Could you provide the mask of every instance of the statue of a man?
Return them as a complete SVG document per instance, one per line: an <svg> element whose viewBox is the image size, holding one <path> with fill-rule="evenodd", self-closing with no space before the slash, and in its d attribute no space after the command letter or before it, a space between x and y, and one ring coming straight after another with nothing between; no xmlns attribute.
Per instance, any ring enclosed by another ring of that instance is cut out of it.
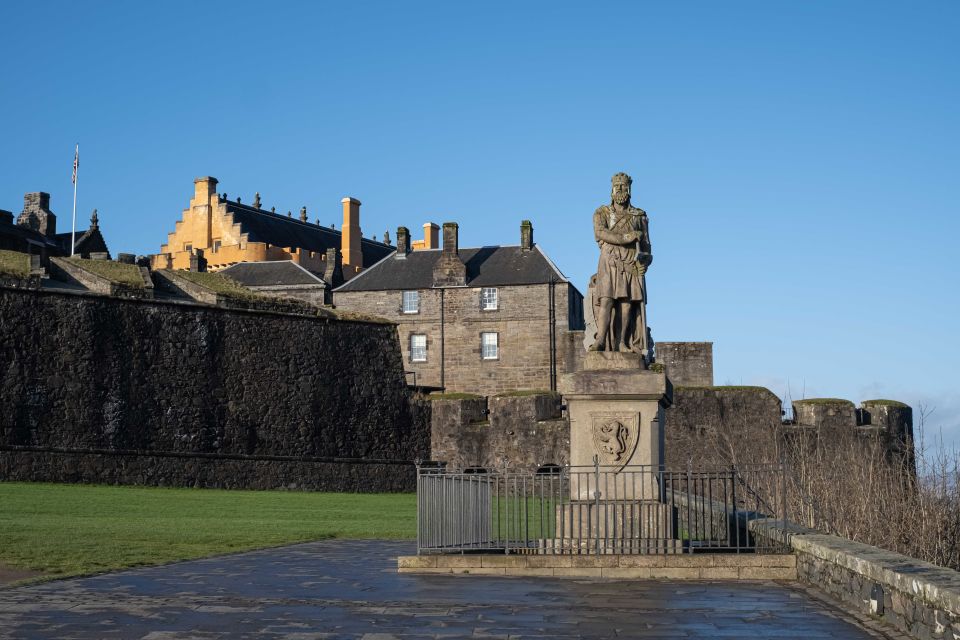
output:
<svg viewBox="0 0 960 640"><path fill-rule="evenodd" d="M645 308L646 296L645 273L652 260L647 214L642 210L631 206L631 191L632 179L626 173L618 173L612 177L611 204L599 207L592 216L595 239L601 249L597 272L591 283L592 295L591 305L596 324L596 339L590 351L627 351L640 354L646 359L649 355Z"/></svg>

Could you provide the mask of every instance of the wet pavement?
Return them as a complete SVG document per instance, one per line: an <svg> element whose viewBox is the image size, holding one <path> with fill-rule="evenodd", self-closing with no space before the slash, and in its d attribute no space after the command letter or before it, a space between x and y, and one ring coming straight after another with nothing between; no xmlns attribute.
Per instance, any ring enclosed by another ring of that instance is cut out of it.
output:
<svg viewBox="0 0 960 640"><path fill-rule="evenodd" d="M415 551L409 542L355 541L325 541L0 591L0 638L138 638L157 640L172 638L256 638L388 640L392 638L685 638L858 639L892 637L859 625L855 618L794 584L770 582L610 581L575 579L397 574L395 557Z"/></svg>

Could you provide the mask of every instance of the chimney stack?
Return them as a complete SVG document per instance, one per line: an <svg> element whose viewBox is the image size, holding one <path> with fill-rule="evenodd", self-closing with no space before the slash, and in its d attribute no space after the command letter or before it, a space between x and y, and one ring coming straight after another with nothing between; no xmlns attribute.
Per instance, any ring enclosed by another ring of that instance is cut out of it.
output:
<svg viewBox="0 0 960 640"><path fill-rule="evenodd" d="M522 220L520 227L520 245L522 251L528 251L532 249L533 245L533 228L532 223L528 220Z"/></svg>
<svg viewBox="0 0 960 640"><path fill-rule="evenodd" d="M406 257L410 250L409 230L403 226L397 228L397 241L396 258L406 258Z"/></svg>
<svg viewBox="0 0 960 640"><path fill-rule="evenodd" d="M443 223L443 249L433 269L433 282L435 287L453 287L466 285L466 267L459 255L458 246L458 224L453 222Z"/></svg>
<svg viewBox="0 0 960 640"><path fill-rule="evenodd" d="M325 268L323 278L329 289L335 288L343 283L343 276L341 264L336 247L331 247L326 250Z"/></svg>
<svg viewBox="0 0 960 640"><path fill-rule="evenodd" d="M363 266L361 247L360 210L361 202L354 198L346 197L341 200L343 208L343 218L341 242L341 253L343 263L351 268L352 272Z"/></svg>
<svg viewBox="0 0 960 640"><path fill-rule="evenodd" d="M192 206L203 206L211 204L211 198L216 196L216 189L218 182L216 178L209 176L199 177L194 180L195 186L195 191L194 202L191 203Z"/></svg>
<svg viewBox="0 0 960 640"><path fill-rule="evenodd" d="M24 195L24 207L17 220L17 225L27 227L50 237L56 235L56 216L50 209L50 194L43 192L31 192Z"/></svg>
<svg viewBox="0 0 960 640"><path fill-rule="evenodd" d="M424 235L424 242L423 249L434 249L438 248L438 241L440 228L436 223L428 222L423 225Z"/></svg>
<svg viewBox="0 0 960 640"><path fill-rule="evenodd" d="M454 222L445 222L443 225L443 248L442 250L444 254L458 254L458 224Z"/></svg>

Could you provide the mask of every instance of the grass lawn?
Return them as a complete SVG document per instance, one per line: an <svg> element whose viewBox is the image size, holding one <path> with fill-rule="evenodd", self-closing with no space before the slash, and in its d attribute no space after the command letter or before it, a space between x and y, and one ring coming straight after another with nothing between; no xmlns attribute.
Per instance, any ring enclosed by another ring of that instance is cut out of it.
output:
<svg viewBox="0 0 960 640"><path fill-rule="evenodd" d="M24 253L5 250L0 250L0 274L7 275L19 278L27 278L30 268L29 255Z"/></svg>
<svg viewBox="0 0 960 640"><path fill-rule="evenodd" d="M0 482L0 564L16 568L44 572L48 578L81 575L135 566L157 564L285 544L331 538L415 539L416 499L414 494L355 494L123 487Z"/></svg>
<svg viewBox="0 0 960 640"><path fill-rule="evenodd" d="M97 260L72 257L66 259L71 263L89 272L107 279L115 283L138 289L144 289L144 282L138 267L134 265L106 260Z"/></svg>

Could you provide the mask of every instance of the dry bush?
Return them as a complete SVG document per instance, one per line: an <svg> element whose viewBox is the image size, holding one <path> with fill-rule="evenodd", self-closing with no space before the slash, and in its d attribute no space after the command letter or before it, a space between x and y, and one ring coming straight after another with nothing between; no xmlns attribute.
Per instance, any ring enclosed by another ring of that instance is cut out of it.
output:
<svg viewBox="0 0 960 640"><path fill-rule="evenodd" d="M927 416L921 407L915 470L912 455L896 453L882 435L869 431L786 426L778 428L726 425L700 432L694 464L711 466L732 465L747 467L755 463L784 461L787 478L787 518L796 523L821 531L886 549L942 566L960 570L960 454L942 449L924 449L923 424ZM780 503L772 487L758 486L768 504Z"/></svg>

